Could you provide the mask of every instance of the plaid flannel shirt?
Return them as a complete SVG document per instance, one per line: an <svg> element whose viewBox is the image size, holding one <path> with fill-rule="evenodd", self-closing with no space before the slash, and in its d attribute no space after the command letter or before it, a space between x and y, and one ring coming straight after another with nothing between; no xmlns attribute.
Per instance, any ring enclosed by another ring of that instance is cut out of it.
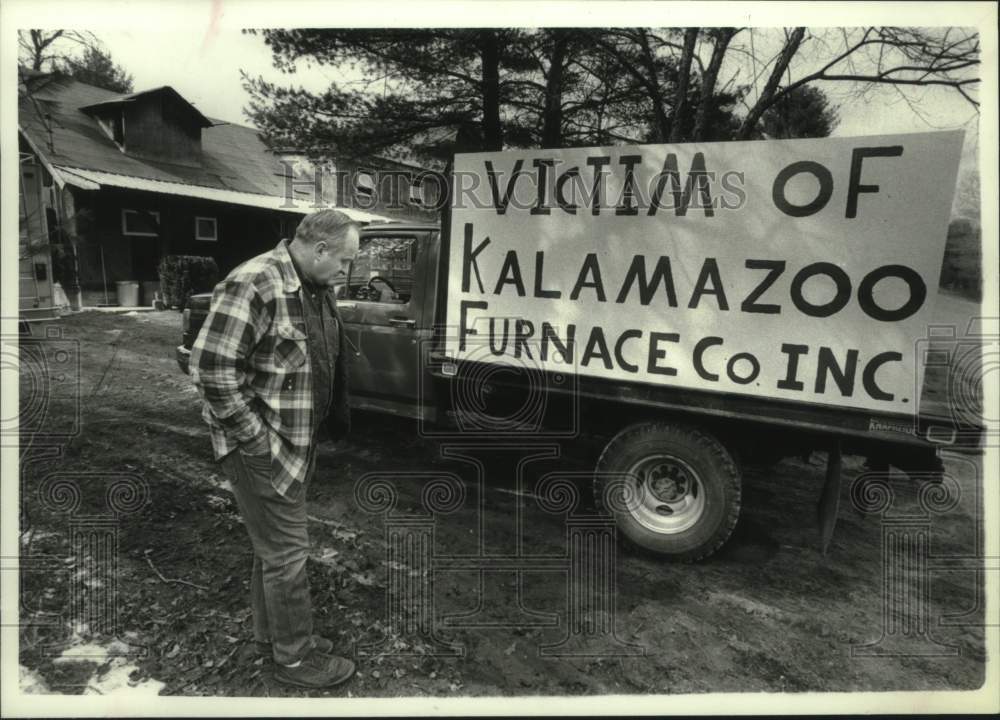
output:
<svg viewBox="0 0 1000 720"><path fill-rule="evenodd" d="M266 434L271 452L272 486L284 496L294 482L306 480L315 436L311 366L303 313L300 282L284 239L273 250L253 258L234 269L214 290L210 311L191 350L190 375L204 401L203 417L209 425L215 458L219 459L260 434ZM335 395L331 415L330 435L336 437L349 429L349 411L346 392L346 362L341 352L333 374ZM326 293L342 335L343 331L333 292Z"/></svg>

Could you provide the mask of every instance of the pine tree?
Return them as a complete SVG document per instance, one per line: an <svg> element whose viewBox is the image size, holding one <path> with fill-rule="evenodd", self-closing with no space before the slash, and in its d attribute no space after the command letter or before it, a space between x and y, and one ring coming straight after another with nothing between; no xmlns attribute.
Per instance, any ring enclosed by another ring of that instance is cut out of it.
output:
<svg viewBox="0 0 1000 720"><path fill-rule="evenodd" d="M114 63L110 54L95 46L88 46L81 57L70 57L63 60L59 68L62 73L82 82L116 92L125 94L133 92L133 78L122 67Z"/></svg>

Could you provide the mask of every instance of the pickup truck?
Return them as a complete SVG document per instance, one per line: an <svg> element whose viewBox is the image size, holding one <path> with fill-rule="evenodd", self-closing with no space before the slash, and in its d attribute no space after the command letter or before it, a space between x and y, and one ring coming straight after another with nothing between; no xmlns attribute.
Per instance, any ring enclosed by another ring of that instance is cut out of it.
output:
<svg viewBox="0 0 1000 720"><path fill-rule="evenodd" d="M368 226L362 230L359 251L346 281L337 288L338 304L348 343L346 350L351 361L350 388L352 408L390 414L416 419L430 426L455 426L453 409L438 398L443 375L440 362L433 366L429 352L433 346L438 294L437 284L441 234L439 225L420 223L389 223ZM176 359L181 370L186 373L192 345L208 313L211 293L191 295L182 316L182 343L176 349ZM506 394L490 406L495 413L505 401L511 405L511 398ZM492 394L501 386L493 382L484 389Z"/></svg>
<svg viewBox="0 0 1000 720"><path fill-rule="evenodd" d="M453 310L460 283L474 286L480 270L469 251L486 246L471 238L471 223L459 222L446 207L441 225L393 223L366 226L361 232L360 249L345 283L336 289L351 361L351 403L358 409L413 418L432 434L437 427L444 437L482 439L499 436L524 440L568 438L584 430L605 444L593 476L595 500L612 514L623 537L638 547L675 560L692 561L709 556L728 539L740 514L742 467L820 451L827 454L827 478L817 501L821 543L824 553L833 533L842 488L841 455L847 453L863 456L874 471L897 467L917 479L934 481L942 476L941 448L978 453L983 429L974 423L960 426L947 404L922 405L919 413L804 402L773 395L714 391L672 383L625 381L569 366L564 369L544 365L528 346L505 354L485 344L491 333L471 331ZM192 296L183 316L183 340L176 358L185 373L190 349L208 311L210 294ZM510 271L510 253L492 297L516 294L503 284L522 285L521 276ZM552 290L541 289L548 309L561 302ZM662 358L650 350L650 370ZM622 336L635 340L642 333L631 329ZM614 349L623 366L622 342ZM547 281L535 281L536 292Z"/></svg>

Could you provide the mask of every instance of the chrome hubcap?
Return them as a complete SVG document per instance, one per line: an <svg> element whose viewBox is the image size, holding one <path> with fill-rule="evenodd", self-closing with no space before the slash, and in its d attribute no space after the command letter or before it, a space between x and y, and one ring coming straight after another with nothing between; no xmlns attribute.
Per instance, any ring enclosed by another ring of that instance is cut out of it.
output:
<svg viewBox="0 0 1000 720"><path fill-rule="evenodd" d="M651 531L663 534L673 534L685 531L698 522L704 512L705 504L703 485L697 473L686 463L673 455L660 454L648 456L633 465L629 472L631 486L627 506L634 518L642 525Z"/></svg>

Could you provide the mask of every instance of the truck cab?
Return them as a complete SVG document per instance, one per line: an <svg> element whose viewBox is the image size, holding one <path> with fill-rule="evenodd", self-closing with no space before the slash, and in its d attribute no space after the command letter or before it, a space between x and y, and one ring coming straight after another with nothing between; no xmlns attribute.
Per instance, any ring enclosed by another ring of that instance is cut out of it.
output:
<svg viewBox="0 0 1000 720"><path fill-rule="evenodd" d="M344 283L337 285L336 294L347 341L345 349L350 365L350 394L352 407L433 422L437 420L433 383L422 375L426 366L421 357L431 339L434 325L440 229L434 224L392 223L368 226L362 230L358 252ZM182 320L182 344L176 348L176 358L181 369L187 374L191 348L209 310L211 293L203 293L190 298Z"/></svg>
<svg viewBox="0 0 1000 720"><path fill-rule="evenodd" d="M361 233L359 249L345 283L337 287L338 304L348 342L351 405L358 408L432 421L435 414L433 403L428 403L431 384L421 375L426 365L421 358L432 338L435 317L436 279L438 266L439 228L433 224L394 224L368 226Z"/></svg>

